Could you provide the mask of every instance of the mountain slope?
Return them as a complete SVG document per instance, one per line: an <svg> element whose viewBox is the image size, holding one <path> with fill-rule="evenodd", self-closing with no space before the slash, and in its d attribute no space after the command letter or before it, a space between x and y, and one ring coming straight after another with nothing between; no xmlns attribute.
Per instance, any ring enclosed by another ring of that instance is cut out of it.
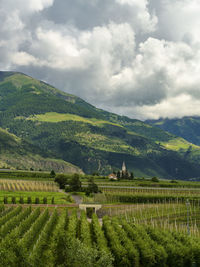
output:
<svg viewBox="0 0 200 267"><path fill-rule="evenodd" d="M148 122L155 126L160 128L173 134L180 136L185 139L194 144L199 145L200 145L200 117L184 117L181 119L167 119L153 120L149 120Z"/></svg>
<svg viewBox="0 0 200 267"><path fill-rule="evenodd" d="M129 169L134 171L136 175L149 176L156 175L167 178L183 178L196 177L199 175L200 167L193 159L185 156L185 154L180 152L180 148L185 151L189 149L195 150L197 154L200 153L200 147L195 147L188 142L162 130L140 121L121 116L98 109L77 97L63 92L47 84L20 73L8 72L10 73L0 72L0 126L21 139L31 144L52 157L56 159L61 159L80 167L84 172L89 173L97 170L103 174L107 174L113 170L121 168L122 161L125 160Z"/></svg>
<svg viewBox="0 0 200 267"><path fill-rule="evenodd" d="M14 169L24 169L28 170L32 169L37 170L42 169L40 170L50 171L53 169L59 172L77 172L82 173L82 171L77 167L69 163L62 160L57 160L46 157L45 153L38 148L22 140L18 137L13 134L8 133L7 131L0 128L0 169L6 169L4 168Z"/></svg>

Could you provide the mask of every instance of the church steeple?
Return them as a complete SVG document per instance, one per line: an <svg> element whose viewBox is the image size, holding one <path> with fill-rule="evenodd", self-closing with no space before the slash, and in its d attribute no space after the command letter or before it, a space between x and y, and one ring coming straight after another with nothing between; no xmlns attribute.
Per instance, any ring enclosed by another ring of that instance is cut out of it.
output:
<svg viewBox="0 0 200 267"><path fill-rule="evenodd" d="M122 171L122 172L126 172L126 166L124 161L123 160Z"/></svg>

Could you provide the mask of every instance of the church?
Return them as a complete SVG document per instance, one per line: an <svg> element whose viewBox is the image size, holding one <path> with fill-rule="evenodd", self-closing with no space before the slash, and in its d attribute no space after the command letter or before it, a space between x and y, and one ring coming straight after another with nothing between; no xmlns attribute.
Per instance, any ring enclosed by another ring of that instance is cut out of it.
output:
<svg viewBox="0 0 200 267"><path fill-rule="evenodd" d="M114 173L114 172L109 175L108 176L109 179L112 180L117 180L121 178L125 178L128 174L129 175L127 170L126 167L125 163L123 160L122 168L121 170L116 173L118 174Z"/></svg>

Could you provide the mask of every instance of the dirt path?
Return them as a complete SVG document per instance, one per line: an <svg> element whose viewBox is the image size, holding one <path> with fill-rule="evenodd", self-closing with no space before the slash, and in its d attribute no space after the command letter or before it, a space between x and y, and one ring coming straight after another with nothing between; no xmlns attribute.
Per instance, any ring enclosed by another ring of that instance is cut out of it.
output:
<svg viewBox="0 0 200 267"><path fill-rule="evenodd" d="M78 205L82 203L82 197L78 195L71 195L71 196L73 199L76 205ZM59 189L59 193L60 192L64 193L68 195L70 194L61 189Z"/></svg>
<svg viewBox="0 0 200 267"><path fill-rule="evenodd" d="M78 195L71 195L71 196L74 200L77 205L81 204L82 202L82 197Z"/></svg>

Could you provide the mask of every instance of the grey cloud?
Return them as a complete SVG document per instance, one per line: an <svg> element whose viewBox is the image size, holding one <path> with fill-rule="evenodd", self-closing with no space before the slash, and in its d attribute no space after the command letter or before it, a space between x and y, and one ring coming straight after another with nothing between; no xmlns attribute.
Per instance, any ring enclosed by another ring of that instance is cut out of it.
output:
<svg viewBox="0 0 200 267"><path fill-rule="evenodd" d="M200 68L200 42L198 25L200 8L200 3L196 0L187 1L171 0L87 0L37 0L15 0L0 0L0 46L1 68L20 71L47 82L62 90L79 96L98 107L135 118L156 118L160 116L172 116L196 115L200 114L200 90L199 86L200 82L199 74ZM188 108L181 109L183 105ZM187 18L187 24L183 22Z"/></svg>
<svg viewBox="0 0 200 267"><path fill-rule="evenodd" d="M136 0L132 8L128 5L121 5L115 0L77 0L76 1L72 0L65 1L55 0L54 4L51 8L44 10L44 14L47 19L53 21L58 24L70 24L76 27L81 30L90 30L95 27L99 26L103 26L110 23L111 21L115 23L123 23L127 22L131 24L138 33L142 30L144 32L149 31L148 27L153 29L155 22L155 17L150 15L147 10L141 8L141 5L138 5ZM145 23L143 26L139 20L142 15L145 15ZM142 3L145 0L141 0Z"/></svg>

